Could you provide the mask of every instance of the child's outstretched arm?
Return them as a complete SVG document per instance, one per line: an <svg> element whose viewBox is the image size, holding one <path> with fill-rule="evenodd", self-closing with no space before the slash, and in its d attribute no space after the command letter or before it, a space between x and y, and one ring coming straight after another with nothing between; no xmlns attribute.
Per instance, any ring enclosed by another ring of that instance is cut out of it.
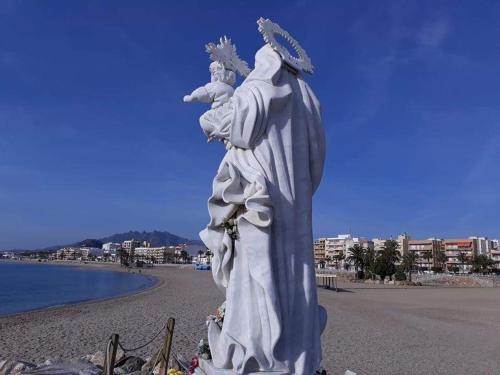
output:
<svg viewBox="0 0 500 375"><path fill-rule="evenodd" d="M184 96L183 101L186 102L195 102L212 103L213 101L213 95L209 92L205 86L203 86L196 89L189 95Z"/></svg>

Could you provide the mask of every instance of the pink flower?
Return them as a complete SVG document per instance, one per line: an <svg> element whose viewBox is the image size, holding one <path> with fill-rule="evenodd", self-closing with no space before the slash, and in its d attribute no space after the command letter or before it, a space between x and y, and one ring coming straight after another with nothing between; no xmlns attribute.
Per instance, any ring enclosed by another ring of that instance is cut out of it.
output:
<svg viewBox="0 0 500 375"><path fill-rule="evenodd" d="M196 368L199 367L199 362L198 357L193 357L191 363L191 368L192 366L194 370Z"/></svg>

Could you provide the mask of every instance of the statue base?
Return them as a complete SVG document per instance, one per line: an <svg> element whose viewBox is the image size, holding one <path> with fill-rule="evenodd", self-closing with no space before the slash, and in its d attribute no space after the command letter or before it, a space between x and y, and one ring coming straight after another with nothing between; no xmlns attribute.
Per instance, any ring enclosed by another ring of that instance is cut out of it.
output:
<svg viewBox="0 0 500 375"><path fill-rule="evenodd" d="M232 370L216 368L211 361L203 359L199 359L199 368L203 373L205 375L233 375L237 373ZM279 371L260 371L258 372L248 372L242 374L244 375L291 375L287 372Z"/></svg>

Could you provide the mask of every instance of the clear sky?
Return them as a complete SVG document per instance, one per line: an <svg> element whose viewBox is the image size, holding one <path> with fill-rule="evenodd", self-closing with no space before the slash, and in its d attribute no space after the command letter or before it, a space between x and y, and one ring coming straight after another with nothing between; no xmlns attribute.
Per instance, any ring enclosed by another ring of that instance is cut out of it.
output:
<svg viewBox="0 0 500 375"><path fill-rule="evenodd" d="M240 55L252 65L254 53L264 43L255 22L261 16L272 19L290 32L310 54L317 73L307 78L322 103L328 150L324 179L315 197L314 230L316 237L348 232L369 237L394 235L406 231L416 238L482 235L500 237L500 22L500 2L490 1L328 1L321 2L215 1L17 1L0 1L0 249L38 247L131 230L165 230L194 239L208 220L206 202L223 149L219 143L207 144L197 122L206 105L182 103L182 96L209 80L208 58L203 45L227 34L237 44Z"/></svg>

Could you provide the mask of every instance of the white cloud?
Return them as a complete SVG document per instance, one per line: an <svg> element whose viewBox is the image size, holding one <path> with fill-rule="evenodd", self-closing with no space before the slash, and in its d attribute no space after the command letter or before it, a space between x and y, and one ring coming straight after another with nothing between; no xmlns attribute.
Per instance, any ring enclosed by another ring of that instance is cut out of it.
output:
<svg viewBox="0 0 500 375"><path fill-rule="evenodd" d="M451 24L448 18L443 17L439 17L434 19L431 21L424 24L417 34L417 39L418 43L424 46L433 47L437 47L441 46L444 41L448 36L452 30Z"/></svg>

